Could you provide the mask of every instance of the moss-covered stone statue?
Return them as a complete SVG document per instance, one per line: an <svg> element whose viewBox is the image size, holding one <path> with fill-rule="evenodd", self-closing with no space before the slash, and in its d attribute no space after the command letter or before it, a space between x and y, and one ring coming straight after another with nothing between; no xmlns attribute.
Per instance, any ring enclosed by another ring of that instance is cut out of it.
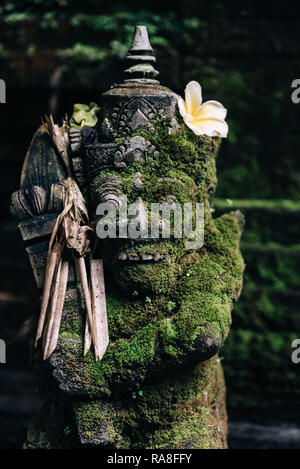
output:
<svg viewBox="0 0 300 469"><path fill-rule="evenodd" d="M231 310L241 291L244 265L239 248L242 220L241 212L233 212L213 220L212 204L216 183L216 157L220 141L218 130L207 135L194 129L192 120L178 104L179 97L153 78L157 73L153 67L154 58L145 27L138 27L128 60L127 79L102 95L99 110L93 102L90 106L76 105L72 118L68 123L68 152L72 175L84 196L92 228L88 253L94 259L103 259L104 265L109 344L101 360L95 360L93 347L84 355L86 317L81 285L71 256L64 254L70 265L68 281L57 346L46 362L52 384L45 404L28 432L27 447L58 448L90 447L109 448L225 448L227 431L224 378L218 353L228 334L231 322ZM20 190L13 194L13 204L21 222L19 226L26 245L38 287L43 288L49 239L58 215L63 209L62 189L68 176L65 166L46 129L42 126L35 133L24 164ZM109 201L118 209L122 194L126 194L129 204L141 199L146 204L167 202L204 204L204 245L197 249L187 249L185 237L135 239L98 239L95 235L100 216L96 214L97 205Z"/></svg>

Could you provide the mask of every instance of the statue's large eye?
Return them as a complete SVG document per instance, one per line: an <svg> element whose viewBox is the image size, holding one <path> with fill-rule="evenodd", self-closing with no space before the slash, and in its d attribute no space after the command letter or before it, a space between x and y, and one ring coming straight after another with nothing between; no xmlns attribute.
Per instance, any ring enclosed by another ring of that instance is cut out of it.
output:
<svg viewBox="0 0 300 469"><path fill-rule="evenodd" d="M214 195L215 189L214 185L212 184L211 183L207 189L207 193L210 195Z"/></svg>

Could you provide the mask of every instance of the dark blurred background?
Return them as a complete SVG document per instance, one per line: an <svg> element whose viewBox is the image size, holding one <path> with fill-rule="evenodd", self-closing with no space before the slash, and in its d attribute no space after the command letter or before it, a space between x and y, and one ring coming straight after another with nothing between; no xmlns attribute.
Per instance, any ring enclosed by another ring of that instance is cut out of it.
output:
<svg viewBox="0 0 300 469"><path fill-rule="evenodd" d="M300 448L300 387L297 380L300 366L291 362L291 341L300 336L299 286L300 282L300 131L300 106L291 102L291 82L300 76L300 8L289 2L178 0L173 2L96 0L2 0L0 8L0 78L7 82L7 104L0 104L0 217L0 338L10 341L20 328L26 329L26 319L37 309L31 272L17 228L17 222L10 210L10 193L18 187L21 169L27 148L43 114L52 112L57 119L66 113L71 114L73 103L99 102L100 94L112 84L122 79L123 62L136 24L147 25L152 45L155 50L161 83L182 95L187 81L196 80L202 84L204 100L217 99L228 109L229 137L223 143L218 160L219 182L215 207L216 216L235 207L243 209L247 220L242 246L247 265L243 293L233 312L232 332L221 354L227 383L230 424L229 443L231 448ZM7 347L7 364L0 364L0 448L21 448L27 425L41 404L34 375L30 367L31 341L27 333Z"/></svg>

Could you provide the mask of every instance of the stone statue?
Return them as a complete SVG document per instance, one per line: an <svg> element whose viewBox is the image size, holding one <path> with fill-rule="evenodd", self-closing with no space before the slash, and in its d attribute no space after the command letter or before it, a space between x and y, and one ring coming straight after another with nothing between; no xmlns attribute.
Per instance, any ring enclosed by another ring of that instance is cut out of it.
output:
<svg viewBox="0 0 300 469"><path fill-rule="evenodd" d="M72 175L85 199L91 226L89 255L96 259L103 259L104 267L109 344L101 360L96 360L92 348L83 355L86 315L81 285L71 256L65 255L69 263L68 279L57 346L43 365L49 373L49 387L46 402L28 432L26 447L51 448L74 448L78 447L121 448L225 448L227 428L224 379L218 353L229 332L233 302L238 298L241 290L244 265L239 246L243 218L240 212L232 212L214 220L212 206L216 182L216 158L220 138L194 134L183 122L177 107L178 96L159 84L146 28L138 25L128 60L127 78L102 95L99 110L93 102L90 106L75 105L73 117L67 122L68 152ZM27 154L22 173L20 190L12 194L13 206L21 221L19 226L24 240L38 287L43 288L49 239L59 213L63 210L63 186L68 175L58 152L45 128L41 126L35 134ZM136 239L94 239L100 217L95 211L100 203L109 203L118 211L122 203L122 195L126 195L129 204L141 199L146 205L153 203L202 203L204 207L204 245L198 249L186 249L184 237Z"/></svg>

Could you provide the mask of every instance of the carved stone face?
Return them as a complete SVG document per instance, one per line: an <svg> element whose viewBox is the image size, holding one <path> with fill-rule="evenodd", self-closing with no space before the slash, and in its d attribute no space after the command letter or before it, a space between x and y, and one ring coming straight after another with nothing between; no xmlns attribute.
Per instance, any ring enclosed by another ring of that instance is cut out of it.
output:
<svg viewBox="0 0 300 469"><path fill-rule="evenodd" d="M209 177L215 179L214 161L216 147L208 136L204 138L204 145L208 152L199 152L199 148L188 141L189 131L184 135L170 133L166 122L161 137L157 136L158 130L130 137L120 144L109 148L111 153L108 159L114 163L99 172L90 185L91 197L95 206L102 202L110 202L116 205L119 198L124 194L127 198L127 209L131 203L144 203L150 212L152 203L180 204L183 213L185 203L208 202L208 193L207 168L213 163L213 168ZM111 267L114 277L121 288L125 290L159 294L171 291L180 275L180 260L186 253L185 244L186 238L177 239L172 236L172 227L170 239L165 238L153 239L150 233L148 238L130 239L110 239L100 240L99 249L107 265ZM150 218L148 213L149 232L150 230ZM182 229L184 237L183 218Z"/></svg>

